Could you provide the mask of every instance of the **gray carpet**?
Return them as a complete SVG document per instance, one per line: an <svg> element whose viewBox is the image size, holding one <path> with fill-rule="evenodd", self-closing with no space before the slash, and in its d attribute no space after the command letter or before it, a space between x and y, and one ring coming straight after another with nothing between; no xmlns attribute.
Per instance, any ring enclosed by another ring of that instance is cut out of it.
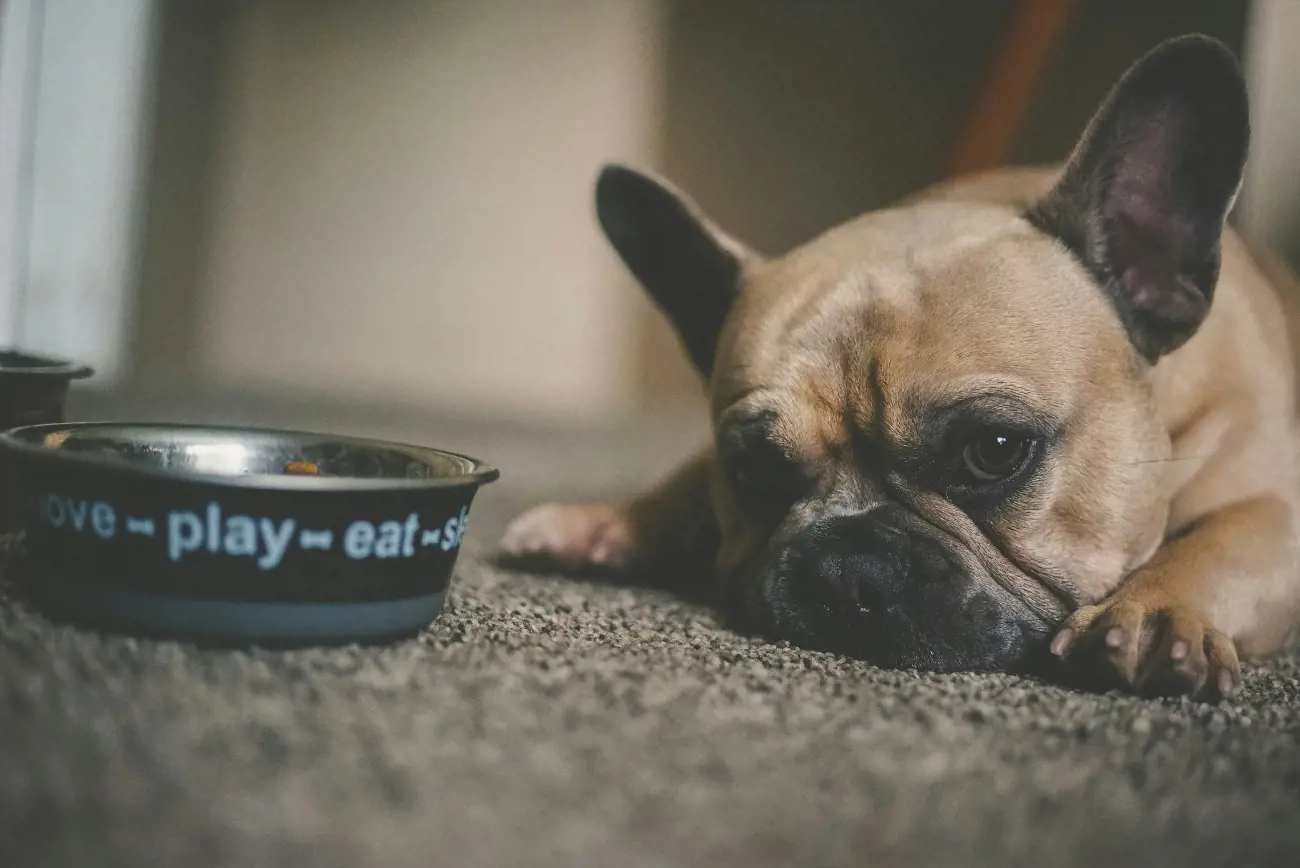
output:
<svg viewBox="0 0 1300 868"><path fill-rule="evenodd" d="M420 639L384 648L242 653L93 635L49 623L12 598L0 605L0 866L447 866L1089 865L1298 865L1300 855L1300 654L1247 671L1244 693L1223 706L1081 694L1015 677L904 674L746 639L724 630L708 612L657 594L496 571L481 556L508 516L534 495L503 484L481 498L446 612Z"/></svg>

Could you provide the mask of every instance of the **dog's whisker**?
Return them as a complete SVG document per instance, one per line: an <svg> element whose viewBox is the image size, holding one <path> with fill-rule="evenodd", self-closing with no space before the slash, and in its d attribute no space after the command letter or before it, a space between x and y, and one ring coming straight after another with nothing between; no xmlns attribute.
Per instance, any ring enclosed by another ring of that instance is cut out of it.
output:
<svg viewBox="0 0 1300 868"><path fill-rule="evenodd" d="M1140 465L1166 463L1199 460L1206 460L1212 456L1206 455L1197 455L1193 456L1189 456L1162 458L1141 460L1130 462L1130 465Z"/></svg>

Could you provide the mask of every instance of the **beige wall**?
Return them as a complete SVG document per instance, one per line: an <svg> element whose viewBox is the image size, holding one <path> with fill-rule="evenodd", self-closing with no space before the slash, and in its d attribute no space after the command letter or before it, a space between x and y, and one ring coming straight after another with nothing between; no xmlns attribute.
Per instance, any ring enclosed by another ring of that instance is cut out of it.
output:
<svg viewBox="0 0 1300 868"><path fill-rule="evenodd" d="M1300 101L1296 97L1296 82L1300 80L1300 53L1295 49L1300 36L1300 4L1292 0L1258 0L1253 4L1248 37L1247 69L1252 99L1252 136L1250 161L1238 211L1240 223L1253 237L1285 253L1294 265L1300 265L1300 146Z"/></svg>
<svg viewBox="0 0 1300 868"><path fill-rule="evenodd" d="M652 162L659 72L658 7L648 0L607 3L563 2L358 3L303 1L237 4L219 122L206 244L200 262L191 372L227 386L268 390L287 387L327 397L530 415L596 417L628 410L636 356L625 335L641 301L600 237L591 212L591 185L603 159Z"/></svg>
<svg viewBox="0 0 1300 868"><path fill-rule="evenodd" d="M658 168L690 192L724 225L765 252L778 252L861 210L878 207L938 177L955 134L1016 0L756 4L748 0L426 0L210 0L167 5L148 237L139 311L135 379L139 386L300 393L371 405L420 405L446 414L598 420L665 406L700 411L699 389L674 340L600 236L591 208L591 184L601 163L613 158ZM1245 9L1238 0L1185 0L1175 5L1094 0L1078 5L1016 147L1016 160L1061 158L1099 98L1136 55L1166 35L1200 29L1239 45Z"/></svg>

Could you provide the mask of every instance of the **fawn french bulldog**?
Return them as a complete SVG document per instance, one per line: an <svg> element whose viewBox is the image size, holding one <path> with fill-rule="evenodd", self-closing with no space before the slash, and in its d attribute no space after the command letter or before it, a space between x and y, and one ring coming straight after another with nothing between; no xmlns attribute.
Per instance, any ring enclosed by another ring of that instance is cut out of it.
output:
<svg viewBox="0 0 1300 868"><path fill-rule="evenodd" d="M1235 57L1216 40L1190 35L1166 42L1138 61L1113 88L1061 168L1005 170L944 184L827 232L780 257L764 258L725 234L670 184L622 167L606 167L596 185L597 216L614 249L672 322L708 390L715 441L668 479L628 504L540 505L514 521L501 542L506 558L568 572L596 569L714 575L727 606L755 630L799 644L905 669L1017 669L1037 652L1072 674L1142 693L1228 694L1240 682L1238 658L1275 651L1298 619L1297 506L1300 489L1293 362L1284 305L1300 294L1290 274L1248 247L1226 222L1241 184L1249 137L1247 94Z"/></svg>

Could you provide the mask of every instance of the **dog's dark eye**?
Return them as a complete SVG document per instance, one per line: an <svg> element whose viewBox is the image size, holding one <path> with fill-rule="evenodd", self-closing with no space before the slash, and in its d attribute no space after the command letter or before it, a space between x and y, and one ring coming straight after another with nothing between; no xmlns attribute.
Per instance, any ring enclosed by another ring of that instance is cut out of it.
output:
<svg viewBox="0 0 1300 868"><path fill-rule="evenodd" d="M727 475L733 491L737 497L745 506L761 516L769 516L786 511L802 494L807 485L807 481L797 467L783 459L763 461L751 456L744 456L727 463Z"/></svg>
<svg viewBox="0 0 1300 868"><path fill-rule="evenodd" d="M978 433L962 450L962 463L967 473L980 483L989 483L1011 476L1024 464L1030 453L1032 444L1030 439L1012 432L994 429Z"/></svg>
<svg viewBox="0 0 1300 868"><path fill-rule="evenodd" d="M755 518L766 521L779 519L797 501L804 495L811 481L804 469L792 456L785 445L773 435L774 415L766 414L729 425L723 430L719 444L719 454L729 487L740 505Z"/></svg>

